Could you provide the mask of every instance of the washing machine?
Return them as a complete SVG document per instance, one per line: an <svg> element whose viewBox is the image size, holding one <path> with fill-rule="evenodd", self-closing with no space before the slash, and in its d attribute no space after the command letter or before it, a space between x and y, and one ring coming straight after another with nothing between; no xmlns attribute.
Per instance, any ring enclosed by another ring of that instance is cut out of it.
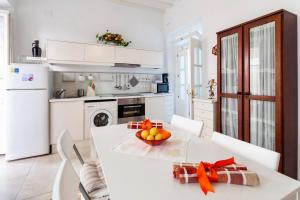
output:
<svg viewBox="0 0 300 200"><path fill-rule="evenodd" d="M118 120L118 110L117 112L118 106L117 101L116 99L112 99L110 100L97 100L85 101L85 139L87 139L91 138L91 128L96 127L106 126L110 125L117 124Z"/></svg>

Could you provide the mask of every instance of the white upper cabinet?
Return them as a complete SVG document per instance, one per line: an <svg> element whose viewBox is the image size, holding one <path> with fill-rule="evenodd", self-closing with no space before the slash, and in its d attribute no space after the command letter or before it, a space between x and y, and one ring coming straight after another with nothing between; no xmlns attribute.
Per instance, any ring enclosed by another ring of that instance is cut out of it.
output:
<svg viewBox="0 0 300 200"><path fill-rule="evenodd" d="M49 40L47 42L47 47L46 51L48 62L53 64L55 63L72 64L101 65L108 66L112 66L116 63L137 64L141 65L141 67L152 68L162 68L164 64L163 52L159 51L155 51L138 49L131 48L89 44Z"/></svg>
<svg viewBox="0 0 300 200"><path fill-rule="evenodd" d="M83 44L70 42L54 41L49 40L47 44L47 59L50 60L65 61L78 62L78 61L82 62L84 61L85 53L85 47Z"/></svg>
<svg viewBox="0 0 300 200"><path fill-rule="evenodd" d="M116 63L120 63L137 64L141 64L141 61L142 51L137 49L127 48L117 47L116 50Z"/></svg>
<svg viewBox="0 0 300 200"><path fill-rule="evenodd" d="M142 54L141 59L142 60L141 63L143 67L156 68L162 68L164 63L163 62L163 52L157 51L141 50L142 51L141 54Z"/></svg>
<svg viewBox="0 0 300 200"><path fill-rule="evenodd" d="M115 63L115 47L110 46L106 46L94 45L87 44L86 46L85 44L86 49L85 56L85 60L88 62L95 62L104 63L108 63L112 64Z"/></svg>

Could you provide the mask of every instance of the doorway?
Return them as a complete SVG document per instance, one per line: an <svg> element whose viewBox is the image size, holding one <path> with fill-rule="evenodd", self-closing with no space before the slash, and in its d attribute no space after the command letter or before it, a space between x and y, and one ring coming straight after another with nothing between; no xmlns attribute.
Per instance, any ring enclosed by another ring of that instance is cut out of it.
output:
<svg viewBox="0 0 300 200"><path fill-rule="evenodd" d="M175 101L175 113L181 116L188 118L193 118L193 98L202 97L202 52L201 41L197 33L195 33L178 39L175 44L176 61L175 84L175 92L176 96Z"/></svg>

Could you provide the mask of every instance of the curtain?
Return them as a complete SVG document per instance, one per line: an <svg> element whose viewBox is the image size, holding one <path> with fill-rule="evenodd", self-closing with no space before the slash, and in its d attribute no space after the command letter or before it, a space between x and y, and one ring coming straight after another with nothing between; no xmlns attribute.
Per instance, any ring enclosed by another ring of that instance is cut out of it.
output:
<svg viewBox="0 0 300 200"><path fill-rule="evenodd" d="M251 143L271 150L275 150L275 102L262 101L256 100L251 100L250 107L250 116L251 114L250 121L250 141Z"/></svg>
<svg viewBox="0 0 300 200"><path fill-rule="evenodd" d="M252 95L256 95L275 96L275 21L267 24L250 29L250 91Z"/></svg>
<svg viewBox="0 0 300 200"><path fill-rule="evenodd" d="M250 91L251 95L275 96L275 22L272 22L250 29ZM251 100L250 105L250 142L254 144L271 150L275 150L275 103L273 102L255 100Z"/></svg>
<svg viewBox="0 0 300 200"><path fill-rule="evenodd" d="M236 33L222 38L221 41L221 62L222 82L222 92L225 93L237 93L238 87L238 34Z"/></svg>
<svg viewBox="0 0 300 200"><path fill-rule="evenodd" d="M222 129L222 133L226 135L230 136L234 138L238 138L238 108L237 103L238 105L237 99L227 98L222 98L221 106L222 104L221 111L221 115Z"/></svg>

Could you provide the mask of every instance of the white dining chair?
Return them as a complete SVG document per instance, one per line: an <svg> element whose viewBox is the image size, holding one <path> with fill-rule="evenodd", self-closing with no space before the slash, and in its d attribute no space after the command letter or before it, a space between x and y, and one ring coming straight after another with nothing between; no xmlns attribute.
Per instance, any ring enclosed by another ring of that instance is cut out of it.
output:
<svg viewBox="0 0 300 200"><path fill-rule="evenodd" d="M172 125L185 130L194 134L199 137L201 136L201 134L203 127L203 122L201 121L197 121L183 117L174 114L172 117L171 122Z"/></svg>
<svg viewBox="0 0 300 200"><path fill-rule="evenodd" d="M76 155L82 165L80 169L80 173L79 175L81 184L80 185L80 190L84 197L86 194L88 199L94 199L97 197L102 197L109 198L109 195L105 181L104 175L101 166L99 162L95 161L84 162L68 130L64 130L61 134L58 139L57 145L57 149L59 154L63 160L65 159L71 162L72 158Z"/></svg>
<svg viewBox="0 0 300 200"><path fill-rule="evenodd" d="M73 140L68 130L63 130L61 134L58 139L57 146L57 150L62 159L67 159L71 161L74 157L76 155L82 165L84 165L84 162L81 155L78 150L78 149Z"/></svg>
<svg viewBox="0 0 300 200"><path fill-rule="evenodd" d="M53 188L52 197L53 200L77 200L78 198L78 190L80 182L78 177L72 165L68 160L64 159L63 159L57 173L54 184Z"/></svg>
<svg viewBox="0 0 300 200"><path fill-rule="evenodd" d="M213 142L238 154L245 157L250 160L254 161L260 164L273 170L277 171L278 169L280 158L280 154L276 152L257 146L237 139L231 137L221 133L215 132L214 132L211 139Z"/></svg>

